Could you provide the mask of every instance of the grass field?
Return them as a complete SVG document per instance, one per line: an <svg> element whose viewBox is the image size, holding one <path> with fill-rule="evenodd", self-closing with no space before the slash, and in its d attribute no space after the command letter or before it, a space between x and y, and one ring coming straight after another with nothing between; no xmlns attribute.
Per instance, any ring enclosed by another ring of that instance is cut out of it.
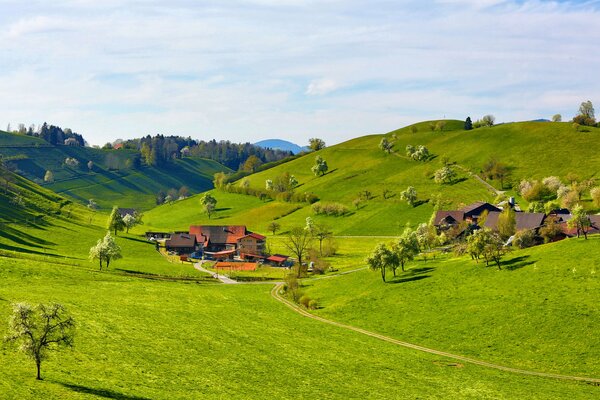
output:
<svg viewBox="0 0 600 400"><path fill-rule="evenodd" d="M476 263L467 258L445 258L425 261L419 260L412 263L409 270L386 284L382 282L378 272L363 271L329 280L321 280L308 283L307 294L317 299L322 307L316 314L408 341L507 365L541 371L600 376L600 347L597 342L597 323L600 313L597 295L600 289L600 252L600 236L586 241L574 239L516 252L507 257L502 271Z"/></svg>
<svg viewBox="0 0 600 400"><path fill-rule="evenodd" d="M186 398L466 398L588 398L597 393L597 388L589 385L536 378L527 378L468 365L458 367L448 360L396 347L380 341L302 318L269 297L270 285L214 286L143 280L41 263L18 262L0 259L0 320L6 320L10 301L58 301L64 303L76 318L78 329L75 348L51 357L42 367L44 382L34 381L34 364L8 347L2 347L0 390L7 397L79 398L84 397L137 399Z"/></svg>

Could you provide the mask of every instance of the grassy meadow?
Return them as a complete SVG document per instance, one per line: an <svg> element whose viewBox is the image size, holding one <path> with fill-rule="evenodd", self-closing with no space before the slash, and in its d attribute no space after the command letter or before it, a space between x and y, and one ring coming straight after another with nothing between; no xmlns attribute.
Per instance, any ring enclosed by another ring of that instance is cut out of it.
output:
<svg viewBox="0 0 600 400"><path fill-rule="evenodd" d="M17 263L0 257L0 320L6 320L11 301L61 301L76 318L78 329L74 348L52 356L42 365L43 381L36 381L32 362L6 345L0 349L0 391L6 397L163 399L180 398L452 398L496 399L529 398L535 399L588 398L597 393L597 388L589 385L513 375L470 365L455 364L450 360L394 346L384 342L307 319L294 313L270 297L271 285L198 285L194 283L156 281L121 276L59 265L22 260Z"/></svg>
<svg viewBox="0 0 600 400"><path fill-rule="evenodd" d="M600 347L597 342L597 322L600 317L600 308L597 295L600 290L600 237L592 237L588 240L573 239L514 252L505 257L501 272L494 266L486 267L465 257L457 258L447 256L433 260L419 259L409 264L406 273L399 272L396 278L388 277L389 283L383 283L379 273L366 270L332 279L307 281L305 289L309 296L318 300L321 308L315 312L321 316L411 342L510 366L533 370L595 377L600 376Z"/></svg>

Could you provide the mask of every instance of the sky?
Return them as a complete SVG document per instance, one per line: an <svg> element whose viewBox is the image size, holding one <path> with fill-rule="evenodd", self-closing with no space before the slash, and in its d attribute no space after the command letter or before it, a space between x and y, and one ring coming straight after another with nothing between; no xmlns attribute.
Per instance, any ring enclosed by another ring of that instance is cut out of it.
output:
<svg viewBox="0 0 600 400"><path fill-rule="evenodd" d="M154 1L82 0L26 1L0 0L0 127L49 123L81 133L92 144L156 134L189 136L193 138L251 142L271 138L285 139L303 145L312 137L320 137L330 144L369 134L386 132L423 120L479 118L492 113L498 122L551 118L557 112L566 120L574 117L582 100L600 103L600 1L458 0L417 1L381 0L224 0L220 1L186 0Z"/></svg>

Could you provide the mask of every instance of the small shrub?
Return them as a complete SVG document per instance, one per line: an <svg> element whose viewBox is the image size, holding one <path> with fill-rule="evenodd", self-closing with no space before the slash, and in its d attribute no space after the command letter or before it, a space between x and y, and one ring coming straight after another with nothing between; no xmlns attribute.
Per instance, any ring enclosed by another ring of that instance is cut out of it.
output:
<svg viewBox="0 0 600 400"><path fill-rule="evenodd" d="M305 307L306 308L308 308L310 303L312 300L311 298L305 295L299 299L299 304Z"/></svg>
<svg viewBox="0 0 600 400"><path fill-rule="evenodd" d="M308 306L309 309L314 310L318 308L318 302L315 300L313 299L309 301Z"/></svg>

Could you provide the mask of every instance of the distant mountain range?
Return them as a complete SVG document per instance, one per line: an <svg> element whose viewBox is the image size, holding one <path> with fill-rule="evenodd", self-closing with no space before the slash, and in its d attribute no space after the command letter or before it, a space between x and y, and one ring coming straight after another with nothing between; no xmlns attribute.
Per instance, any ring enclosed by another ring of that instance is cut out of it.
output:
<svg viewBox="0 0 600 400"><path fill-rule="evenodd" d="M293 154L297 154L303 151L309 151L308 147L302 147L294 143L285 140L277 139L267 139L254 143L254 145L265 148L276 149L287 151L291 151Z"/></svg>

